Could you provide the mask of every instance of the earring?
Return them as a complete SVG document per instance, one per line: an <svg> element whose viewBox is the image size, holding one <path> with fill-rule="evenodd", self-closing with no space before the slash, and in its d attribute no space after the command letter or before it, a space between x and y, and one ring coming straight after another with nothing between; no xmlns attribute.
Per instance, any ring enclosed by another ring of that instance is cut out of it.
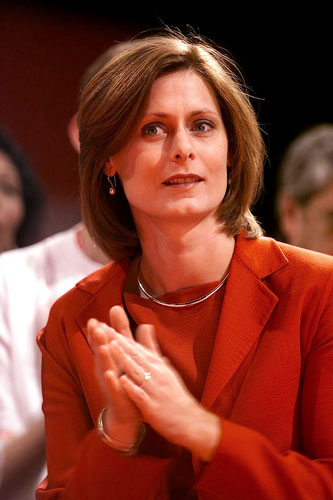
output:
<svg viewBox="0 0 333 500"><path fill-rule="evenodd" d="M114 184L112 181L110 177L111 176L107 176L107 179L110 185L109 192L110 195L115 195L116 193L116 177L114 174L113 178L114 180Z"/></svg>

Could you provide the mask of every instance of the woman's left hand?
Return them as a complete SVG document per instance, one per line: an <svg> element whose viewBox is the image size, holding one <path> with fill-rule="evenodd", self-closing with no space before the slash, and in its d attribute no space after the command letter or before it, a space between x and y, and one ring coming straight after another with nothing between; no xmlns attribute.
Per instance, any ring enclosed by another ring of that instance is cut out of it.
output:
<svg viewBox="0 0 333 500"><path fill-rule="evenodd" d="M140 325L136 331L137 342L119 335L110 343L110 351L114 360L124 373L119 380L130 398L140 411L144 420L148 423L160 434L172 443L183 446L205 461L210 461L220 441L221 433L221 425L218 417L204 409L188 390L177 371L173 368L168 360L152 350L146 348L145 345L156 345L155 335L152 327L148 328L144 325Z"/></svg>

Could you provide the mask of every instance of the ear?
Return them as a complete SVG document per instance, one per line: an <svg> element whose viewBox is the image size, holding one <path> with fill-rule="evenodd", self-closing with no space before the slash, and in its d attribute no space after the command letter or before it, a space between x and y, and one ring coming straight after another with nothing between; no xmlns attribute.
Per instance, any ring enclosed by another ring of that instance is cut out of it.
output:
<svg viewBox="0 0 333 500"><path fill-rule="evenodd" d="M109 157L105 163L104 170L105 175L106 175L110 177L114 176L116 174L116 170L112 157Z"/></svg>
<svg viewBox="0 0 333 500"><path fill-rule="evenodd" d="M80 151L80 147L79 134L77 123L77 112L71 119L68 125L67 130L68 136L72 146L77 153L81 152Z"/></svg>

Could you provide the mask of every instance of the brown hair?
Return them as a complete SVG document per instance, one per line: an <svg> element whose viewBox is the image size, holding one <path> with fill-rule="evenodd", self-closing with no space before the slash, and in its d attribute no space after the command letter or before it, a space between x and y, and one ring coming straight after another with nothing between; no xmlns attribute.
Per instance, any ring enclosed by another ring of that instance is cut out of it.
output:
<svg viewBox="0 0 333 500"><path fill-rule="evenodd" d="M82 92L79 110L81 195L83 219L96 243L112 258L116 260L137 254L140 250L140 244L129 206L120 182L117 182L117 192L115 196L109 196L107 179L103 171L106 160L119 151L126 145L143 113L153 82L164 73L185 69L193 69L208 82L215 92L220 106L229 144L229 188L216 213L217 220L224 225L222 230L231 235L235 235L245 228L248 238L260 235L262 230L249 210L257 195L262 182L264 147L255 114L244 89L243 80L232 60L197 35L188 36L169 31L162 34L135 41L134 45L128 44L91 79Z"/></svg>

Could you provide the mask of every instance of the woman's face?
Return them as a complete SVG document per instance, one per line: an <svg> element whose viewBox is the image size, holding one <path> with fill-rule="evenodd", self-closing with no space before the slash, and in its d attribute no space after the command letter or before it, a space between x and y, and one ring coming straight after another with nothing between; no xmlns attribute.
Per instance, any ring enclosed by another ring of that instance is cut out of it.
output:
<svg viewBox="0 0 333 500"><path fill-rule="evenodd" d="M0 252L16 247L16 239L17 231L24 217L24 206L22 198L22 187L20 178L15 167L8 156L4 153L0 151Z"/></svg>
<svg viewBox="0 0 333 500"><path fill-rule="evenodd" d="M227 183L227 169L228 141L219 106L213 90L198 73L190 70L182 70L163 75L154 82L144 114L129 143L118 153L111 157L104 171L112 175L116 171L119 175L136 223L144 222L147 218L174 220L189 218L201 218L214 215L216 209L225 195Z"/></svg>

